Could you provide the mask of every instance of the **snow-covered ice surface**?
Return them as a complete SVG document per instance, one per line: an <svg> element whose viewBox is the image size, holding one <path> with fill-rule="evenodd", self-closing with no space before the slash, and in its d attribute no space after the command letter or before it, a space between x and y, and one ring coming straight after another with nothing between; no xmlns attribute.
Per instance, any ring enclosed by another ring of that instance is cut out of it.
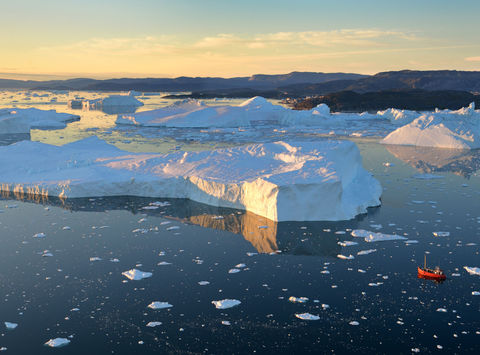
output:
<svg viewBox="0 0 480 355"><path fill-rule="evenodd" d="M122 275L126 277L131 280L136 281L151 277L152 275L152 273L150 272L146 272L135 269L133 269L126 271L122 272Z"/></svg>
<svg viewBox="0 0 480 355"><path fill-rule="evenodd" d="M0 134L7 134L30 133L30 129L58 129L65 128L67 123L76 121L80 119L80 116L67 113L61 113L54 110L43 110L35 108L27 108L23 109L17 108L0 108Z"/></svg>
<svg viewBox="0 0 480 355"><path fill-rule="evenodd" d="M138 353L249 353L266 351L292 353L433 353L441 349L446 353L480 353L478 321L480 278L465 271L464 264L478 269L480 215L478 211L480 155L474 150L466 151L377 144L376 140L399 126L377 115L331 114L326 125L306 126L255 125L238 128L165 128L115 124L116 117L100 111L73 110L66 107L68 99L92 99L106 97L111 94L50 92L46 93L0 92L0 106L28 108L27 102L38 102L37 107L81 115L81 121L68 123L66 128L46 131L33 129L27 139L58 145L95 135L125 151L149 154L208 150L275 141L321 143L326 137L376 136L348 138L355 141L361 153L364 167L383 185L382 205L350 220L338 221L275 222L251 212L202 204L184 199L146 198L127 196L62 199L9 189L0 195L0 310L3 320L19 323L17 330L1 332L0 349L13 354L39 354L62 351L83 355L86 348L101 353L131 354ZM424 253L430 266L439 265L447 274L447 281L439 284L417 278L417 266L422 265ZM372 243L350 235L354 229L409 238ZM137 111L161 109L161 96L135 96L146 104ZM152 272L151 277L132 282L121 273L132 268ZM72 340L65 350L43 347L45 340L56 337ZM235 307L216 310L211 300L238 299L243 303ZM156 310L147 307L157 300L170 302L174 307ZM227 106L233 101L211 100L206 105ZM2 145L10 144L19 138L12 136L0 139ZM296 315L318 316L318 321L300 320ZM288 302L290 296L308 298L307 302ZM433 232L447 231L451 234L436 238ZM72 157L71 165L89 163ZM336 255L355 256L350 260L339 260ZM323 116L330 115L326 107L319 107ZM232 267L242 271L235 274L227 273ZM46 238L31 238L43 232ZM200 286L201 280L208 280L209 285ZM90 263L90 257L103 260ZM145 325L163 323L155 328Z"/></svg>
<svg viewBox="0 0 480 355"><path fill-rule="evenodd" d="M366 211L367 207L380 205L381 186L362 166L360 154L354 142L331 141L288 143L282 142L261 144L199 152L181 152L164 155L125 152L94 137L60 147L25 141L8 146L0 147L0 189L33 194L64 197L109 196L124 195L179 198L185 198L212 205L247 210L275 221L301 220L346 220Z"/></svg>
<svg viewBox="0 0 480 355"><path fill-rule="evenodd" d="M385 144L393 144L455 149L473 149L480 148L480 110L475 110L474 102L468 107L454 111L448 110L444 110L431 113L425 113L411 122L399 128L391 133L381 141Z"/></svg>

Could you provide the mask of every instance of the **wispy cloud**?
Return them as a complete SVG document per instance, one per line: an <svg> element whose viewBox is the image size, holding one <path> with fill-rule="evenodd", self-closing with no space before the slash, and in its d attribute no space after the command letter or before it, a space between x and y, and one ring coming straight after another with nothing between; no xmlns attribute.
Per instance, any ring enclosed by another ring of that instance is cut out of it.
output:
<svg viewBox="0 0 480 355"><path fill-rule="evenodd" d="M474 62L480 61L480 56L476 56L478 57L467 57L466 56L465 61Z"/></svg>

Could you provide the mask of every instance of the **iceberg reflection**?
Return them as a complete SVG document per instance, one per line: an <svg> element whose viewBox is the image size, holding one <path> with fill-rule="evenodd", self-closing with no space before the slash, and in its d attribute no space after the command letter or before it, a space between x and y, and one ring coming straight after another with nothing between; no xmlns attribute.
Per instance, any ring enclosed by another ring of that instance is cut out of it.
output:
<svg viewBox="0 0 480 355"><path fill-rule="evenodd" d="M423 173L431 173L450 172L468 178L480 169L480 150L465 150L411 146L392 145L386 145L386 148L392 155L408 164Z"/></svg>

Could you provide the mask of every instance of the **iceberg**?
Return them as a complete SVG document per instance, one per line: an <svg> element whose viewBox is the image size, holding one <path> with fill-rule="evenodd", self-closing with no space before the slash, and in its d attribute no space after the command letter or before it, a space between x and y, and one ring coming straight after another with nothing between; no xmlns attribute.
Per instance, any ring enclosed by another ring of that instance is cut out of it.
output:
<svg viewBox="0 0 480 355"><path fill-rule="evenodd" d="M24 141L0 148L0 190L12 191L19 195L46 195L64 198L106 196L137 196L175 198L186 198L213 206L246 210L274 221L348 220L366 211L367 207L378 205L382 189L378 181L362 167L359 150L353 142L328 140L317 142L278 142L197 152L177 152L168 154L148 153L134 153L123 151L95 137L91 137L59 147L38 142Z"/></svg>
<svg viewBox="0 0 480 355"><path fill-rule="evenodd" d="M46 346L54 348L62 347L68 345L70 342L71 341L66 338L53 338L55 339L51 339L44 344Z"/></svg>
<svg viewBox="0 0 480 355"><path fill-rule="evenodd" d="M204 102L190 99L176 102L169 106L163 108L132 114L118 115L116 123L142 126L163 127L192 127L199 128L222 127L253 127L269 125L276 125L289 126L293 125L308 126L320 125L334 121L331 116L329 106L321 104L311 110L305 111L297 111L278 105L274 105L262 97L256 96L236 106L227 105L219 106L208 106ZM337 118L340 122L342 116Z"/></svg>
<svg viewBox="0 0 480 355"><path fill-rule="evenodd" d="M34 108L21 109L15 108L8 108L6 109L0 109L0 134L13 134L30 133L30 129L58 129L65 128L67 123L73 122L79 120L80 116L64 113L57 113L56 110L42 110Z"/></svg>
<svg viewBox="0 0 480 355"><path fill-rule="evenodd" d="M475 149L480 148L480 110L475 110L475 106L472 102L468 107L456 111L446 110L438 110L432 113L425 113L414 120L410 123L399 128L392 132L383 139L381 143L386 144L409 145L427 147L458 149Z"/></svg>
<svg viewBox="0 0 480 355"><path fill-rule="evenodd" d="M138 107L144 105L140 100L136 99L134 95L111 95L107 97L99 99L87 100L82 101L83 108L88 109L103 109L107 107L127 106L131 106Z"/></svg>
<svg viewBox="0 0 480 355"><path fill-rule="evenodd" d="M415 111L395 109L396 108L390 108L383 111L377 111L377 116L388 119L392 124L397 125L403 125L408 124L421 115L421 114Z"/></svg>

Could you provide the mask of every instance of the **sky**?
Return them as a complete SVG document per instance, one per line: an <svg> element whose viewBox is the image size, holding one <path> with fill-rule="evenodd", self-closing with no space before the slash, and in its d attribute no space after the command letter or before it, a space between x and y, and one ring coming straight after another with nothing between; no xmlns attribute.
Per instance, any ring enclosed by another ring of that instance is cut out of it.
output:
<svg viewBox="0 0 480 355"><path fill-rule="evenodd" d="M219 76L226 77L287 73L293 71L376 73L383 71L408 69L427 70L447 69L464 70L480 70L480 20L480 1L476 0L394 0L288 0L41 0L0 0L0 78L33 79L88 77L96 78L135 77Z"/></svg>

